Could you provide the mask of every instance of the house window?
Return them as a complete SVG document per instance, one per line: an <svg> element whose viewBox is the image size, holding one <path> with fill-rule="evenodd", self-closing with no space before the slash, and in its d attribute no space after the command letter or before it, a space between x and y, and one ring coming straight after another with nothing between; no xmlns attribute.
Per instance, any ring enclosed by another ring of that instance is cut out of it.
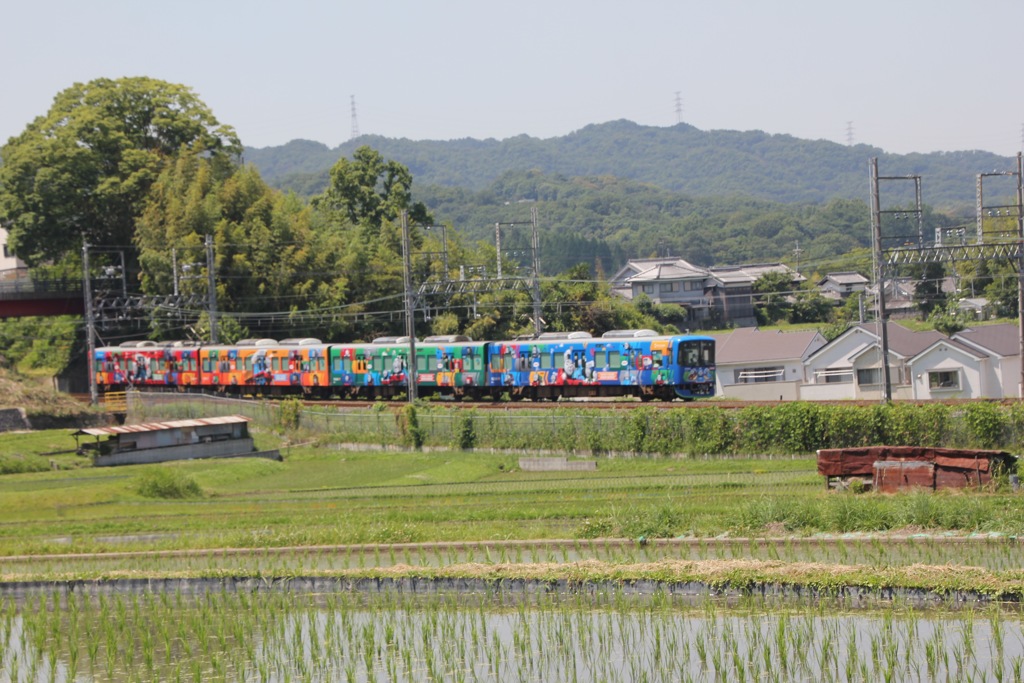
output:
<svg viewBox="0 0 1024 683"><path fill-rule="evenodd" d="M644 284L643 286L642 284L642 289L643 293L650 294L654 293L654 285L652 284Z"/></svg>
<svg viewBox="0 0 1024 683"><path fill-rule="evenodd" d="M950 370L948 371L931 371L928 373L930 389L945 390L960 390L960 370Z"/></svg>
<svg viewBox="0 0 1024 683"><path fill-rule="evenodd" d="M703 281L697 280L692 281L687 281L685 284L685 288L687 291L702 290L703 288Z"/></svg>
<svg viewBox="0 0 1024 683"><path fill-rule="evenodd" d="M880 368L857 369L857 383L862 386L867 385L878 385L882 383L882 369Z"/></svg>
<svg viewBox="0 0 1024 683"><path fill-rule="evenodd" d="M678 283L671 282L669 283L661 283L659 286L659 291L663 293L672 292L677 291Z"/></svg>
<svg viewBox="0 0 1024 683"><path fill-rule="evenodd" d="M784 368L779 365L774 367L759 367L747 368L735 371L735 384L760 383L781 381L784 377Z"/></svg>
<svg viewBox="0 0 1024 683"><path fill-rule="evenodd" d="M833 383L850 383L853 379L853 372L852 368L840 368L838 369L829 369L819 370L815 372L816 382L828 384Z"/></svg>

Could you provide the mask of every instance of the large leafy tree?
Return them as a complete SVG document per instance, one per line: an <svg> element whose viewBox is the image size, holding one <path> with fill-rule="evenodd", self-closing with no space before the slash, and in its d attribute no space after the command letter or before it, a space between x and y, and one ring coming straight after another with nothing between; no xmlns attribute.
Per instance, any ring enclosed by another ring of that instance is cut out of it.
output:
<svg viewBox="0 0 1024 683"><path fill-rule="evenodd" d="M395 160L387 160L378 152L367 146L362 146L355 151L352 159L342 158L330 169L330 181L327 190L313 200L314 206L322 210L338 212L352 224L367 227L371 233L378 233L384 223L395 221L403 210L408 211L412 223L430 224L431 220L423 204L411 202L412 175L406 167Z"/></svg>
<svg viewBox="0 0 1024 683"><path fill-rule="evenodd" d="M136 219L143 209L150 187L170 161L183 152L206 155L215 163L232 164L242 149L234 130L219 123L204 103L187 87L145 77L98 79L85 84L76 84L58 94L47 114L34 119L20 135L10 138L0 151L0 217L9 227L9 244L29 266L59 259L80 249L83 241L99 245L129 245L132 241Z"/></svg>

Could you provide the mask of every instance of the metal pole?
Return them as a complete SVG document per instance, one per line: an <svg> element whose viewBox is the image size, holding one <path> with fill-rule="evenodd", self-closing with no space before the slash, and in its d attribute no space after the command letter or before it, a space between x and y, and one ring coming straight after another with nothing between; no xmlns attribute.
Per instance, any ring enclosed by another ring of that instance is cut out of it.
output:
<svg viewBox="0 0 1024 683"><path fill-rule="evenodd" d="M980 244L984 243L983 234L983 174L978 174L976 180L976 243Z"/></svg>
<svg viewBox="0 0 1024 683"><path fill-rule="evenodd" d="M1016 172L1017 178L1017 236L1019 244L1018 248L1020 252L1018 256L1018 319L1019 357L1021 364L1021 380L1018 393L1018 398L1024 398L1024 162L1022 162L1022 153L1018 151Z"/></svg>
<svg viewBox="0 0 1024 683"><path fill-rule="evenodd" d="M539 337L543 331L543 323L541 319L541 298L539 276L539 241L537 207L531 207L533 264L532 262L532 283L533 305L535 334Z"/></svg>
<svg viewBox="0 0 1024 683"><path fill-rule="evenodd" d="M496 222L495 224L496 242L495 240L496 248L496 265L497 279L502 280L502 264L501 245L500 222Z"/></svg>
<svg viewBox="0 0 1024 683"><path fill-rule="evenodd" d="M417 399L417 380L414 309L414 297L412 292L410 235L409 230L408 215L406 211L402 211L401 216L402 239L405 300L405 311L406 333L409 340L409 356L406 373L407 377L407 397L410 404Z"/></svg>
<svg viewBox="0 0 1024 683"><path fill-rule="evenodd" d="M216 288L214 266L214 259L213 236L208 234L205 241L207 262L208 288L208 313L210 321L210 338L211 344L218 344L217 311Z"/></svg>
<svg viewBox="0 0 1024 683"><path fill-rule="evenodd" d="M95 325L91 287L89 252L89 246L87 242L83 244L83 285L84 307L86 322L87 344L87 369L89 376L90 403L95 406L98 402L98 389L96 381L95 360Z"/></svg>
<svg viewBox="0 0 1024 683"><path fill-rule="evenodd" d="M176 247L172 249L172 263L173 285L173 293L176 298L179 294L178 271L176 253Z"/></svg>
<svg viewBox="0 0 1024 683"><path fill-rule="evenodd" d="M918 249L924 248L924 226L921 183L921 176L914 176L916 201L916 212L918 224Z"/></svg>
<svg viewBox="0 0 1024 683"><path fill-rule="evenodd" d="M877 162L877 157L872 157L869 164L870 172L871 208L872 237L874 272L877 290L876 302L879 333L881 344L883 379L883 401L889 403L892 399L890 370L888 355L889 350L888 341L887 318L885 307L885 285L881 227L881 214L879 192L879 180Z"/></svg>
<svg viewBox="0 0 1024 683"><path fill-rule="evenodd" d="M443 264L444 270L444 280L449 281L449 263L448 246L446 232L446 226L443 224L441 225L442 239Z"/></svg>

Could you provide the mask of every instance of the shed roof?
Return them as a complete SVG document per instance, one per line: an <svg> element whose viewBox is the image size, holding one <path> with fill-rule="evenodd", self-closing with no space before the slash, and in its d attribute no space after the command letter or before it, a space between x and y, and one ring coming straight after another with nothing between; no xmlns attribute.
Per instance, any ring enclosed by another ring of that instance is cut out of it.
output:
<svg viewBox="0 0 1024 683"><path fill-rule="evenodd" d="M96 436L151 432L192 427L242 423L252 421L250 417L239 415L172 421L134 424L109 427L89 428L79 430L73 435L86 434Z"/></svg>

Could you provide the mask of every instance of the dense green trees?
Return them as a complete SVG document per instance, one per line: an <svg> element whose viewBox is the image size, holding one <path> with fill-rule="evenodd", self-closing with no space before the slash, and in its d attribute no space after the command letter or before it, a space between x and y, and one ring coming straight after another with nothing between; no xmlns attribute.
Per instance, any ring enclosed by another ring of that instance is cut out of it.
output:
<svg viewBox="0 0 1024 683"><path fill-rule="evenodd" d="M210 159L194 155L182 155L163 171L151 189L147 205L138 220L135 240L140 252L143 292L162 295L175 290L185 294L206 293L206 279L188 276L182 266L205 262L204 236L213 235L216 261L218 307L242 321L234 329L248 337L254 327L288 329L288 336L302 336L319 332L340 333L346 330L345 318L318 314L344 303L348 284L340 268L345 246L325 232L314 230L312 211L294 196L284 195L267 187L253 167L236 167L219 172ZM296 311L295 315L270 317L269 313ZM174 325L174 317L164 322Z"/></svg>
<svg viewBox="0 0 1024 683"><path fill-rule="evenodd" d="M76 84L58 94L50 110L30 123L20 135L10 139L0 151L0 214L9 226L11 248L30 265L60 259L69 253L77 254L83 242L111 245L131 244L137 216L142 212L150 187L168 162L182 151L209 156L211 163L228 163L242 151L234 130L219 123L207 107L186 87L148 78L125 78L116 80L98 79L85 84Z"/></svg>

